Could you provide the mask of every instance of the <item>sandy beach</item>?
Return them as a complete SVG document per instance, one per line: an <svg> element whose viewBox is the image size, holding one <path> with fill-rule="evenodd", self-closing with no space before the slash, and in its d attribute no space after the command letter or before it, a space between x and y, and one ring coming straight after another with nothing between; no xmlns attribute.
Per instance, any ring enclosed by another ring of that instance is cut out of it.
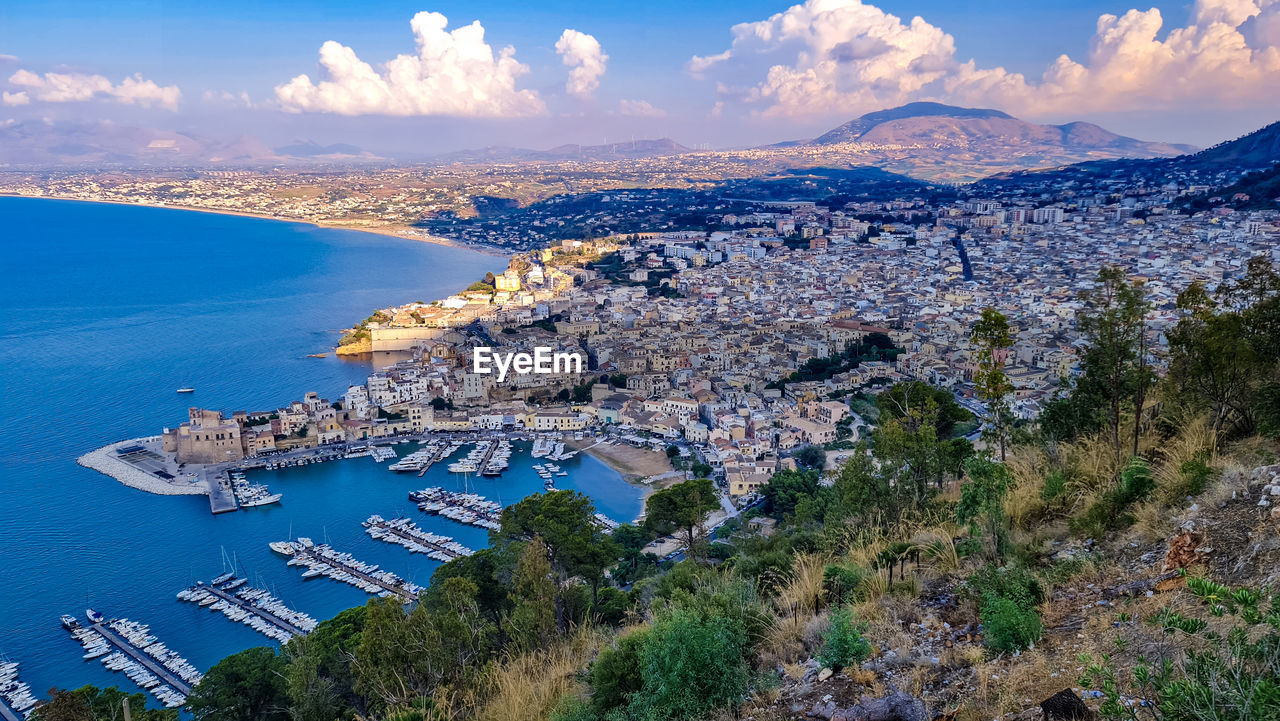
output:
<svg viewBox="0 0 1280 721"><path fill-rule="evenodd" d="M341 221L312 221L294 218L282 217L252 212L175 204L164 204L133 202L104 199L95 199L50 195L34 195L0 192L0 197L7 197L57 200L179 210L245 217L310 225L315 227L364 232L469 250L478 253L506 258L508 254L494 248L464 244L444 237L422 234L411 228L404 226L371 226L345 223Z"/></svg>
<svg viewBox="0 0 1280 721"><path fill-rule="evenodd" d="M646 496L654 490L656 486L642 483L642 479L670 472L672 468L668 459L664 453L635 447L624 444L608 444L598 443L594 439L581 441L566 441L566 445L589 454L623 475L624 480L646 489Z"/></svg>

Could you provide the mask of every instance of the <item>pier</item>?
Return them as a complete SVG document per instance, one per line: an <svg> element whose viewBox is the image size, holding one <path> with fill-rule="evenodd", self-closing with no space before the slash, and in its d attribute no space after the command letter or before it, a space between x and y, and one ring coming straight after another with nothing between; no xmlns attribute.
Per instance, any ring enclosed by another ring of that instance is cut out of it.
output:
<svg viewBox="0 0 1280 721"><path fill-rule="evenodd" d="M420 477L424 476L429 469L436 463L451 455L452 451L456 450L454 444L449 443L445 443L432 454L431 458L427 460L417 474Z"/></svg>
<svg viewBox="0 0 1280 721"><path fill-rule="evenodd" d="M421 589L386 571L368 572L362 570L348 561L350 555L338 553L328 546L313 546L295 549L294 558L314 569L318 567L327 567L330 571L322 574L333 579L357 586L370 593L383 592L400 597L406 603L416 600Z"/></svg>
<svg viewBox="0 0 1280 721"><path fill-rule="evenodd" d="M208 477L207 471L202 471L201 475L207 488L211 511L214 515L238 510L239 506L234 493L229 479L220 473L211 478Z"/></svg>
<svg viewBox="0 0 1280 721"><path fill-rule="evenodd" d="M429 514L442 516L456 522L496 531L501 527L501 505L477 494L449 491L439 487L433 487L409 493L409 500L417 504L420 511Z"/></svg>
<svg viewBox="0 0 1280 721"><path fill-rule="evenodd" d="M184 696L190 696L191 686L159 663L154 659L130 643L103 623L95 623L89 627L99 634L126 655Z"/></svg>
<svg viewBox="0 0 1280 721"><path fill-rule="evenodd" d="M376 515L365 521L367 533L378 540L384 540L404 546L412 552L425 553L435 560L448 561L471 555L472 551L462 546L449 537L437 535L420 529L406 519L395 521L388 521ZM379 537L378 531L385 535L395 536L395 538Z"/></svg>
<svg viewBox="0 0 1280 721"><path fill-rule="evenodd" d="M23 721L23 717L18 715L2 700L0 700L0 718L2 718L6 721Z"/></svg>
<svg viewBox="0 0 1280 721"><path fill-rule="evenodd" d="M195 584L177 596L182 600L198 603L209 595L241 609L250 616L243 621L248 625L281 642L286 642L293 637L305 635L311 629L305 629L261 606L253 600L242 598L239 594L245 591L258 591L271 602L282 603L264 591L247 586L229 591L212 584ZM259 619L259 623L266 623L271 629L256 628L257 624L249 622L249 618ZM230 620L239 620L229 615ZM238 579L230 579L229 583Z"/></svg>

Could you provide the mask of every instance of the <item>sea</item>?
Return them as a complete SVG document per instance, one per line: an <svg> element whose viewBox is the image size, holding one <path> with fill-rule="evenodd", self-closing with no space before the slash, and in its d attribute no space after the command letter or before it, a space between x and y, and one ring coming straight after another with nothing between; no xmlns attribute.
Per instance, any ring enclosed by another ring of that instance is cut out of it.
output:
<svg viewBox="0 0 1280 721"><path fill-rule="evenodd" d="M487 544L487 531L420 513L407 498L409 491L430 486L472 490L508 505L543 488L524 445L501 478L462 478L439 463L424 476L394 473L367 457L248 474L284 496L280 504L212 516L205 496L156 496L132 489L75 463L79 455L112 442L148 435L182 422L190 405L230 411L273 409L312 391L334 400L352 383L361 383L380 359L313 358L333 348L341 329L386 305L442 298L505 266L506 258L399 238L281 221L170 209L56 200L0 197L0 369L0 659L20 662L20 677L38 694L90 684L139 691L126 677L82 658L82 648L58 624L62 613L82 619L86 608L148 624L157 637L205 671L228 654L273 641L244 625L175 597L180 590L230 569L319 620L370 598L355 588L322 577L306 581L266 546L271 541L306 535L424 586L440 563L366 535L360 523L372 514L412 517L419 526L477 549ZM570 473L556 485L585 492L612 519L629 522L641 511L641 492L595 458L581 455L559 464Z"/></svg>

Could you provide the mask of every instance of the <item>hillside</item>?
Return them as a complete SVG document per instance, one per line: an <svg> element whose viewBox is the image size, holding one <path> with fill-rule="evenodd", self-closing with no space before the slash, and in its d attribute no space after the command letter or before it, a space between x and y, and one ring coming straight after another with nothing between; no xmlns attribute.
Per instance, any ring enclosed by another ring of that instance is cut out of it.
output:
<svg viewBox="0 0 1280 721"><path fill-rule="evenodd" d="M1280 208L1276 163L1280 163L1280 121L1237 138L1198 152L1157 159L1123 159L1083 162L1049 169L1025 170L996 174L974 184L973 191L1013 192L1019 190L1031 192L1074 187L1091 187L1108 181L1141 180L1149 184L1208 185L1213 190L1188 202L1198 208L1208 207L1210 197L1223 196L1226 204L1251 208ZM1250 196L1242 199L1233 199L1236 194Z"/></svg>

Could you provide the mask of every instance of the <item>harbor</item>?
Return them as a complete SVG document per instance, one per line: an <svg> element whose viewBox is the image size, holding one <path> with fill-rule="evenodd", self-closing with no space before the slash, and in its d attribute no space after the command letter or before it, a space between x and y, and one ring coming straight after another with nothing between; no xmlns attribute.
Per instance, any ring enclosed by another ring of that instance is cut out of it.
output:
<svg viewBox="0 0 1280 721"><path fill-rule="evenodd" d="M308 567L302 574L303 580L323 576L339 582L354 586L370 594L385 597L395 596L407 603L415 600L423 589L388 571L380 570L377 565L361 562L348 553L340 552L325 544L316 545L308 538L303 537L294 541L272 542L269 547L275 552L290 557L287 565Z"/></svg>
<svg viewBox="0 0 1280 721"><path fill-rule="evenodd" d="M420 529L413 522L406 518L387 520L376 514L363 523L367 532L372 538L403 546L412 552L426 554L432 559L444 562L472 555L474 551L458 543L448 536L439 535Z"/></svg>
<svg viewBox="0 0 1280 721"><path fill-rule="evenodd" d="M134 683L154 697L167 708L176 708L185 704L193 686L199 683L203 675L195 666L152 635L148 626L123 618L108 620L91 608L85 612L90 625L84 626L70 616L62 616L62 625L84 648L85 660L98 659L107 670L122 672Z"/></svg>
<svg viewBox="0 0 1280 721"><path fill-rule="evenodd" d="M232 621L240 622L276 641L284 644L295 637L305 635L315 628L318 622L311 616L291 608L265 590L249 586L246 579L224 573L207 584L199 582L177 594L178 600L197 604L216 612L220 612Z"/></svg>
<svg viewBox="0 0 1280 721"><path fill-rule="evenodd" d="M409 500L417 504L420 511L432 515L437 515L464 524L492 530L500 529L501 505L475 493L453 492L437 486L409 493Z"/></svg>
<svg viewBox="0 0 1280 721"><path fill-rule="evenodd" d="M31 692L30 685L19 680L19 664L15 662L6 662L0 661L0 717L7 721L22 721L36 704L37 700Z"/></svg>
<svg viewBox="0 0 1280 721"><path fill-rule="evenodd" d="M398 473L415 472L420 477L426 474L434 464L446 459L460 449L465 443L456 441L432 440L434 441L423 441L423 447L405 456L396 462L388 466L388 470Z"/></svg>

